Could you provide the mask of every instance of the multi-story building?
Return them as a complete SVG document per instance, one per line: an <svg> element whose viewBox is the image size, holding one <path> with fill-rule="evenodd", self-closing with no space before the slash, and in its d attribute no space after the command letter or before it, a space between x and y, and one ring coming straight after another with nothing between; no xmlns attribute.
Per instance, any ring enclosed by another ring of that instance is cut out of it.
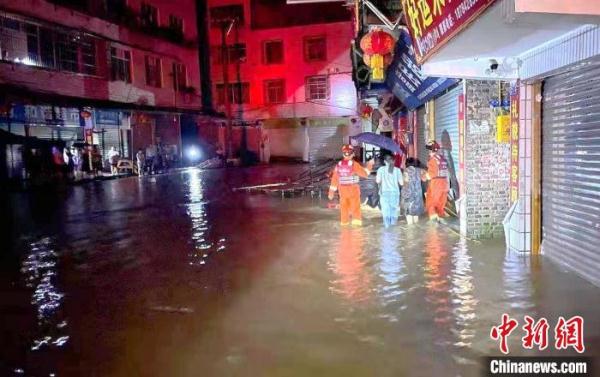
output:
<svg viewBox="0 0 600 377"><path fill-rule="evenodd" d="M0 6L0 84L2 91L3 114L0 114L0 127L13 133L48 139L61 139L66 142L91 141L105 151L114 145L125 156L132 157L132 151L159 143L170 146L175 156L181 154L180 118L182 114L192 114L200 110L200 82L197 26L194 0L169 1L163 0L3 0Z"/></svg>
<svg viewBox="0 0 600 377"><path fill-rule="evenodd" d="M288 5L285 0L208 0L209 36L211 47L211 76L213 96L216 110L227 114L226 92L231 106L230 112L235 124L244 125L262 125L264 138L273 156L302 157L306 160L339 155L339 147L347 138L351 117L356 114L356 92L352 79L352 65L350 59L350 45L354 34L350 11L341 3ZM224 66L228 66L228 78L224 77ZM225 79L230 83L226 90ZM228 53L223 54L224 47Z"/></svg>

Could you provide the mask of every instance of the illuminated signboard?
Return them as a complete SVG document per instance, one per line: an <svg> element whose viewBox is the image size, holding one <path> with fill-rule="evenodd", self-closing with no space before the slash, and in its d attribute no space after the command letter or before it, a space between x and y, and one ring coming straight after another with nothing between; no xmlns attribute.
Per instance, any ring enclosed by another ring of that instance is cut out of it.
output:
<svg viewBox="0 0 600 377"><path fill-rule="evenodd" d="M452 38L484 11L489 6L495 1L492 0L402 0L403 9L412 38L417 62L421 64L434 53L441 46Z"/></svg>

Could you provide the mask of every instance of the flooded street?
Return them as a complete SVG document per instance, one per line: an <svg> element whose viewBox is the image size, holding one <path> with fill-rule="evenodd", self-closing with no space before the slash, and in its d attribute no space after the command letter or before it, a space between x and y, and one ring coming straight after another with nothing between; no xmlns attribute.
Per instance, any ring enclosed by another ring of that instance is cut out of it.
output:
<svg viewBox="0 0 600 377"><path fill-rule="evenodd" d="M500 355L497 342L490 338L490 328L500 323L502 312L512 315L522 324L524 315L548 319L552 330L558 316L582 315L585 320L585 356L600 358L600 289L544 259L505 253L502 240L476 242L462 239L445 225L420 224L409 229L404 221L398 227L384 230L379 217L369 213L363 228L340 228L337 211L326 208L326 202L308 198L285 199L230 191L240 185L269 183L293 173L293 166L280 169L219 170L207 171L192 169L161 176L115 180L50 191L13 194L6 204L13 222L4 235L1 271L0 375L35 376L473 376L481 374L481 356ZM574 351L556 351L552 346L540 353L522 350L519 330L509 340L511 355L571 355Z"/></svg>

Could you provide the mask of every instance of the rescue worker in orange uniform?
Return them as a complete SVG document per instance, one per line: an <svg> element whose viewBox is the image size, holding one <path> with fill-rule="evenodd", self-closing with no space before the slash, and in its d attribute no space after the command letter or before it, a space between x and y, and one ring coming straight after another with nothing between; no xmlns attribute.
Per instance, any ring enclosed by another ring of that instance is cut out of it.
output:
<svg viewBox="0 0 600 377"><path fill-rule="evenodd" d="M340 198L340 205L341 225L350 225L350 217L352 217L351 224L359 226L362 225L362 218L360 206L361 202L360 194L359 177L367 178L371 171L374 161L370 161L365 169L361 164L354 160L354 148L350 145L344 145L342 149L343 160L338 162L333 170L328 196L329 200L333 200L335 192L338 191Z"/></svg>
<svg viewBox="0 0 600 377"><path fill-rule="evenodd" d="M449 177L448 163L444 156L439 153L440 145L433 140L427 143L426 147L429 151L429 160L427 166L427 179L429 183L426 194L426 210L431 221L438 221L445 216L445 209L449 188L448 176Z"/></svg>

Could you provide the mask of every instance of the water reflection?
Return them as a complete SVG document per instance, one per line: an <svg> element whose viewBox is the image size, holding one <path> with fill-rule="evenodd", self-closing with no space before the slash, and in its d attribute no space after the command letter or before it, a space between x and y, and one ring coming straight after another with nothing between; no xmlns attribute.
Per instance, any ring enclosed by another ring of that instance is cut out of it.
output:
<svg viewBox="0 0 600 377"><path fill-rule="evenodd" d="M67 322L63 317L60 309L65 295L56 285L57 275L57 262L58 256L54 249L53 241L49 238L43 238L38 241L30 243L27 255L22 263L21 270L25 285L32 290L31 304L36 308L38 329L30 347L33 352L45 347L60 347L67 343L69 337L67 333Z"/></svg>
<svg viewBox="0 0 600 377"><path fill-rule="evenodd" d="M370 295L371 278L367 269L366 263L367 257L364 250L365 242L365 236L363 228L347 228L345 227L340 230L339 242L335 251L334 259L332 267L337 278L332 282L333 290L342 295L349 300L355 302L359 302L367 300Z"/></svg>
<svg viewBox="0 0 600 377"><path fill-rule="evenodd" d="M454 306L453 313L455 320L455 333L458 339L455 343L456 346L464 347L468 347L472 345L472 341L475 336L475 331L474 327L476 318L475 310L479 301L474 297L474 285L471 267L471 257L468 251L467 243L465 239L461 239L456 245L453 250L452 261L453 266L451 278L451 290L453 306Z"/></svg>
<svg viewBox="0 0 600 377"><path fill-rule="evenodd" d="M380 241L379 276L383 279L379 285L378 290L378 294L384 308L384 313L379 316L394 322L398 320L396 307L400 304L401 298L406 293L402 285L407 276L406 269L401 253L401 237L399 232L394 230L390 231L385 230L381 232ZM402 310L405 309L405 304L398 309Z"/></svg>
<svg viewBox="0 0 600 377"><path fill-rule="evenodd" d="M193 250L189 255L189 265L194 266L202 266L206 264L208 259L213 251L221 252L226 249L226 238L221 238L214 244L209 237L209 225L206 212L206 206L207 202L204 199L204 182L202 172L197 169L190 169L186 171L187 175L187 182L189 190L187 196L188 201L187 205L187 213L191 220L192 224L192 234Z"/></svg>
<svg viewBox="0 0 600 377"><path fill-rule="evenodd" d="M510 250L506 252L503 264L504 298L512 308L520 310L529 315L537 313L531 311L535 305L531 299L533 289L531 277L531 258L529 255L516 252Z"/></svg>
<svg viewBox="0 0 600 377"><path fill-rule="evenodd" d="M445 329L447 329L451 319L451 299L449 291L450 285L449 279L450 271L448 249L449 244L442 239L439 228L430 227L425 234L425 256L424 275L426 291L426 300L432 305L435 324Z"/></svg>

